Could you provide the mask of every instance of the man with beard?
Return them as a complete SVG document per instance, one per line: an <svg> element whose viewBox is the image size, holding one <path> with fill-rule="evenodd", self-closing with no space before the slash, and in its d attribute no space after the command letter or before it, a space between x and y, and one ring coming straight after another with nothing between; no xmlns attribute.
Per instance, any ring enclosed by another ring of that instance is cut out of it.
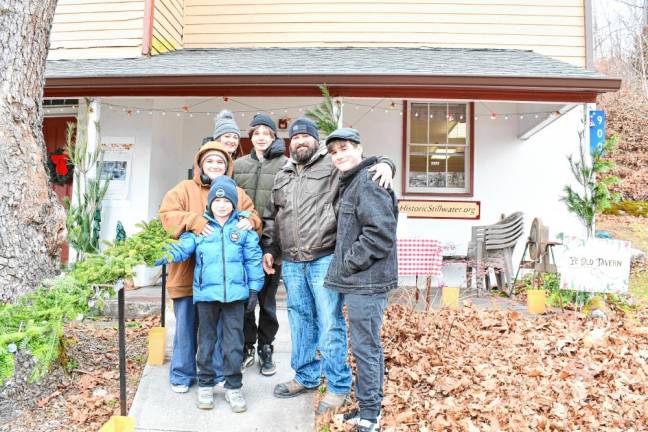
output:
<svg viewBox="0 0 648 432"><path fill-rule="evenodd" d="M291 158L276 175L269 202L264 214L264 226L262 244L264 253L263 264L266 273L273 274L274 259L283 258L282 274L286 289L292 342L291 365L296 375L292 380L274 386L274 396L287 399L319 387L322 370L327 380L327 391L317 409L319 414L343 405L352 385L351 371L347 359L347 337L345 320L342 313L343 299L339 293L324 288L323 283L335 250L337 221L336 214L339 196L339 171L333 166L326 147L319 144L319 134L316 124L308 118L299 118L289 128ZM394 168L390 161L383 158L372 168L383 187L390 187Z"/></svg>

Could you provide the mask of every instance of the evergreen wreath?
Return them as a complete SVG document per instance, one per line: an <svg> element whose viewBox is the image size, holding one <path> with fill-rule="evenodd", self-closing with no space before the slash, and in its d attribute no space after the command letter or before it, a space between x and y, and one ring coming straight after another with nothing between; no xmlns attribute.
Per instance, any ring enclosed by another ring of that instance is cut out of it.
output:
<svg viewBox="0 0 648 432"><path fill-rule="evenodd" d="M71 182L74 174L74 165L66 153L64 148L59 148L48 154L48 166L50 174L50 179L54 184L63 185L67 184Z"/></svg>

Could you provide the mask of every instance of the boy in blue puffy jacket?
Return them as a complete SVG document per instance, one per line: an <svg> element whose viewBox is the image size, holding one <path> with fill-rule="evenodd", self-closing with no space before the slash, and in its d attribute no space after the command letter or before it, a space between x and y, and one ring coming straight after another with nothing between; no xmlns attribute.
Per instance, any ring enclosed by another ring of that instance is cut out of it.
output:
<svg viewBox="0 0 648 432"><path fill-rule="evenodd" d="M212 409L214 405L213 391L215 372L211 361L216 340L216 327L218 320L222 320L223 328L222 349L224 356L223 374L225 378L226 399L234 413L246 411L246 403L241 391L242 383L241 363L243 358L244 339L243 328L246 301L248 310L254 310L257 303L257 294L264 286L264 273L262 267L262 252L260 248L258 234L254 231L240 231L237 227L239 212L235 211L237 204L237 193L235 181L226 176L220 176L214 179L209 192L205 216L215 231L207 237L188 232L181 235L178 242L170 246L171 262L185 261L195 254L195 264L193 284L193 300L197 307L199 319L197 361L198 371L198 407L202 409ZM167 263L166 257L157 264Z"/></svg>

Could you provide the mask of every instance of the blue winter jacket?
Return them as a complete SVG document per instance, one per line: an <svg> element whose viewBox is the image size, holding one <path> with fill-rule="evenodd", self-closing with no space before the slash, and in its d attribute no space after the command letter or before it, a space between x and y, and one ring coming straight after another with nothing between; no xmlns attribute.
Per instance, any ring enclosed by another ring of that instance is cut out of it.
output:
<svg viewBox="0 0 648 432"><path fill-rule="evenodd" d="M242 231L236 228L239 219L235 210L223 227L207 214L203 216L209 220L209 225L214 228L214 233L207 237L197 235L192 232L186 232L181 235L178 242L171 244L168 251L173 257L172 262L179 262L189 259L195 252L195 263L193 285L193 302L216 301L228 303L240 300L246 300L249 296L249 290L261 291L264 284L264 273L262 267L262 252L260 247L258 234L254 231ZM167 257L157 262L158 265L168 263Z"/></svg>

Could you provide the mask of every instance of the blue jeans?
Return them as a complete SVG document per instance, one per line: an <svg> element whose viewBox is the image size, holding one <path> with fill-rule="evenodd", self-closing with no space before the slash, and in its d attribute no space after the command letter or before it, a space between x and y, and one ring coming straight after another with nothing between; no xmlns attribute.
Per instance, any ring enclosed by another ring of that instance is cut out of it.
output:
<svg viewBox="0 0 648 432"><path fill-rule="evenodd" d="M343 297L337 292L324 288L323 283L333 255L328 255L312 261L302 262L292 262L284 260L282 273L287 293L288 312L292 341L291 366L295 372L295 380L306 387L310 388L319 387L322 370L327 380L327 390L336 394L345 394L350 392L352 381L351 370L347 361L348 348L346 326L342 311ZM321 355L321 360L317 355L317 349Z"/></svg>
<svg viewBox="0 0 648 432"><path fill-rule="evenodd" d="M172 385L185 385L190 386L195 382L197 373L196 368L197 339L198 319L197 307L193 304L193 296L189 296L173 299L173 308L176 321L176 329L173 344L173 350L169 375L169 380ZM220 344L222 339L223 331L222 324L219 319L217 326L217 334L214 352L212 357L214 368L216 372L215 382L223 381L223 356Z"/></svg>

